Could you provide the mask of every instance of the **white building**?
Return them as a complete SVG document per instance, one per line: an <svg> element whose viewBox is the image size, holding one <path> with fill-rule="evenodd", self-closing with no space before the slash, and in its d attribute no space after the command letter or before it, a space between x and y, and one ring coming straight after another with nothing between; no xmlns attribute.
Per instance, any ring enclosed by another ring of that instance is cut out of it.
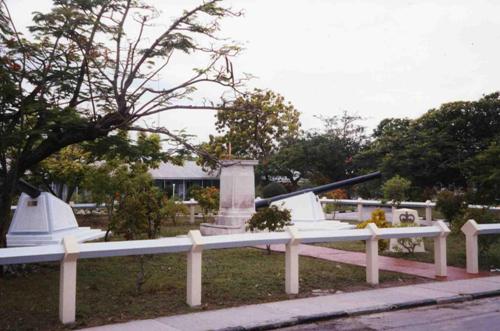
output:
<svg viewBox="0 0 500 331"><path fill-rule="evenodd" d="M150 169L149 171L153 178L156 186L157 186L164 190L170 197L174 192L175 196L183 200L187 200L191 197L188 196L189 189L193 186L206 187L212 186L219 187L219 171L206 171L194 161L185 161L181 167L170 163L161 163L159 167L155 169Z"/></svg>

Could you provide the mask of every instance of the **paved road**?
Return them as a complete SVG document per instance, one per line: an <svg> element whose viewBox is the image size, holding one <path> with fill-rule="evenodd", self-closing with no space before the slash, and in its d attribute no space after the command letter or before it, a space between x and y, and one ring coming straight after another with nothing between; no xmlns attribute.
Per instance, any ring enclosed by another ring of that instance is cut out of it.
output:
<svg viewBox="0 0 500 331"><path fill-rule="evenodd" d="M500 330L500 297L495 297L462 303L450 304L412 309L347 318L305 325L301 325L282 329L279 329L283 331L314 331L325 330L346 331L403 330L416 331L424 330L428 331L435 330L446 330L453 331L464 330L485 331Z"/></svg>

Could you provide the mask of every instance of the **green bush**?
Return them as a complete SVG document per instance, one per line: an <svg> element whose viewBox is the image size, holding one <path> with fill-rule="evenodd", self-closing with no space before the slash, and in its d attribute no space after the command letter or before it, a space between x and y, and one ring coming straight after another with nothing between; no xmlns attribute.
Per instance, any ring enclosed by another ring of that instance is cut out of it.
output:
<svg viewBox="0 0 500 331"><path fill-rule="evenodd" d="M337 209L336 210L336 205L331 203L326 203L328 204L325 204L323 208L324 212L324 213L329 214L334 213Z"/></svg>
<svg viewBox="0 0 500 331"><path fill-rule="evenodd" d="M369 223L373 223L379 228L387 228L391 227L389 223L386 220L385 216L385 212L382 210L377 208L371 213L371 217L370 219L358 224L356 228L360 229L364 229ZM388 240L379 240L379 251L383 251L387 250L389 242Z"/></svg>
<svg viewBox="0 0 500 331"><path fill-rule="evenodd" d="M447 221L451 224L455 221L461 219L464 212L464 208L465 200L463 194L457 193L447 190L442 190L437 194L436 209L441 212Z"/></svg>
<svg viewBox="0 0 500 331"><path fill-rule="evenodd" d="M395 204L398 205L403 201L408 200L410 187L411 187L411 181L397 175L386 181L383 185L382 188L384 199L394 201Z"/></svg>
<svg viewBox="0 0 500 331"><path fill-rule="evenodd" d="M217 211L219 206L219 189L215 187L206 187L204 188L198 188L191 190L193 197L198 203L203 213L203 219L205 222L208 213Z"/></svg>
<svg viewBox="0 0 500 331"><path fill-rule="evenodd" d="M177 224L176 220L178 215L182 215L183 216L188 214L190 209L179 200L175 199L164 199L163 202L162 210L161 210L164 218L172 221L173 225Z"/></svg>
<svg viewBox="0 0 500 331"><path fill-rule="evenodd" d="M259 209L252 217L247 224L247 229L252 232L257 231L268 231L273 232L283 230L284 227L291 224L291 212L287 209L280 209L274 205L267 208ZM270 254L270 245L267 245L268 254Z"/></svg>
<svg viewBox="0 0 500 331"><path fill-rule="evenodd" d="M195 199L195 197L202 188L202 187L197 184L191 185L187 192L187 199L191 199L191 198Z"/></svg>
<svg viewBox="0 0 500 331"><path fill-rule="evenodd" d="M400 246L398 246L392 247L397 251L402 253L402 249L405 249L408 253L412 254L414 253L416 248L423 242L423 238L401 238L397 239L397 241ZM418 227L419 225L415 223L401 223L398 225L393 226L395 227Z"/></svg>
<svg viewBox="0 0 500 331"><path fill-rule="evenodd" d="M268 198L273 197L279 195L288 193L288 192L285 187L281 184L276 182L271 182L263 188L262 192L263 198Z"/></svg>
<svg viewBox="0 0 500 331"><path fill-rule="evenodd" d="M291 224L291 215L289 209L280 209L274 205L268 208L263 208L258 210L247 223L247 227L251 232L258 231L263 231L267 230L271 232L282 230L286 226Z"/></svg>

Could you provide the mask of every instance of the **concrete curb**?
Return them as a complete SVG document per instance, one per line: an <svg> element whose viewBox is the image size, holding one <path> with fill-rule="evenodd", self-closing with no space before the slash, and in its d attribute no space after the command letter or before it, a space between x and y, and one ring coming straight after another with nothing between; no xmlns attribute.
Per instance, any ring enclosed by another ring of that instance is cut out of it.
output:
<svg viewBox="0 0 500 331"><path fill-rule="evenodd" d="M337 319L392 311L408 309L428 306L466 302L486 298L500 296L500 290L478 292L469 294L459 295L434 299L427 299L410 301L393 305L383 305L370 307L359 309L335 311L326 313L295 317L280 322L266 323L249 327L238 327L221 329L218 331L261 331L293 326L297 325Z"/></svg>

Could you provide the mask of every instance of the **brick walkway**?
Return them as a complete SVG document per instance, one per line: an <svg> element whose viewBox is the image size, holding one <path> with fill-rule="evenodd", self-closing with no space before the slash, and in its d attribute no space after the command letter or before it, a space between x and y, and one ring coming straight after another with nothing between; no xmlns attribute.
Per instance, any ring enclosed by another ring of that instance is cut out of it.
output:
<svg viewBox="0 0 500 331"><path fill-rule="evenodd" d="M448 277L439 277L435 276L435 268L434 264L414 261L397 258L383 256L379 256L379 269L384 270L408 274L431 279L448 280L457 280L474 278L488 276L490 273L481 273L478 275L473 275L466 273L465 269L449 266L447 270ZM300 245L300 255L331 261L366 267L366 258L365 253L340 250L326 247L307 245ZM286 246L282 245L274 245L270 248L274 251L284 252Z"/></svg>

